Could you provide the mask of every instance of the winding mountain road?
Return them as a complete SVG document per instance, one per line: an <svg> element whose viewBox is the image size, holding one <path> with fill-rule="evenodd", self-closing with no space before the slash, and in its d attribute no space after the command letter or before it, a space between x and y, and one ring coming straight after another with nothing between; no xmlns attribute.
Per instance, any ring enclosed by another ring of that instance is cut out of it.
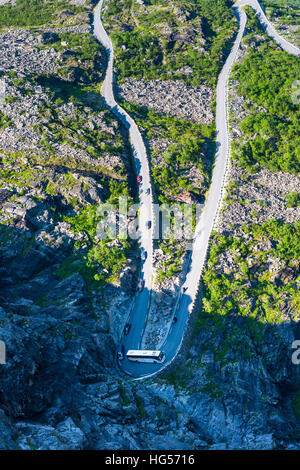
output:
<svg viewBox="0 0 300 470"><path fill-rule="evenodd" d="M261 8L256 0L240 0L234 5L234 10L239 22L239 30L233 46L218 79L216 95L216 153L212 179L205 206L195 231L189 268L183 285L186 290L180 297L177 307L176 315L178 319L172 326L161 348L165 354L165 360L162 364L130 362L126 357L119 365L124 372L135 378L144 378L153 375L170 364L180 349L184 332L197 295L202 271L205 264L210 235L218 216L226 184L226 177L228 172L230 147L229 140L227 88L228 80L245 28L247 20L246 14L241 10L241 6L247 5L252 6L265 26L267 33L285 50L295 55L300 54L299 50L280 37L267 20ZM102 93L107 105L124 124L129 130L130 141L133 149L136 170L142 177L142 189L151 188L149 164L143 140L135 122L115 101L113 91L113 45L103 27L100 16L103 0L100 0L94 11L94 34L107 50L108 56L108 65L102 89ZM142 292L137 294L130 316L131 329L128 335L121 338L126 351L130 349L139 349L147 319L151 295L152 271L152 242L153 230L147 230L145 226L145 220L154 220L153 199L152 191L148 196L141 190L140 195L141 206L145 211L140 227L141 228L140 245L147 251L148 256L141 269L141 276L145 281L145 286Z"/></svg>
<svg viewBox="0 0 300 470"><path fill-rule="evenodd" d="M281 36L279 34L275 29L267 18L262 8L257 0L237 0L236 4L239 8L247 5L253 8L256 13L258 18L262 25L265 31L271 39L273 39L281 48L287 52L296 56L300 53L300 49L290 43L285 39Z"/></svg>
<svg viewBox="0 0 300 470"><path fill-rule="evenodd" d="M115 100L113 90L113 64L114 56L112 43L103 26L100 16L103 0L101 0L94 9L94 34L98 40L102 43L107 52L108 62L106 73L102 88L102 94L107 106L123 123L128 130L131 145L134 158L136 173L143 178L139 186L140 212L139 242L140 247L144 249L147 254L147 258L141 267L140 277L145 283L143 291L135 296L135 303L131 315L135 320L135 337L140 338L143 334L145 322L145 317L144 313L147 312L150 304L150 299L152 280L153 237L154 223L150 229L146 229L146 222L150 220L154 221L153 197L151 185L150 173L147 154L143 140L135 121L126 112ZM138 343L132 338L132 347L138 348ZM150 189L149 194L144 193L146 189ZM137 315L141 310L144 315Z"/></svg>

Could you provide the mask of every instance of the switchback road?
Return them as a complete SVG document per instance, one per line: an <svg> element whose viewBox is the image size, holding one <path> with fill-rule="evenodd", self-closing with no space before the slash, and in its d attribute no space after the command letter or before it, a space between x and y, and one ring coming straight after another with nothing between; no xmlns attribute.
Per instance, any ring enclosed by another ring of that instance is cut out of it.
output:
<svg viewBox="0 0 300 470"><path fill-rule="evenodd" d="M211 184L204 209L196 228L193 243L190 265L183 286L186 290L181 296L176 309L177 322L173 324L161 348L165 354L165 361L161 364L131 362L126 358L120 362L121 370L135 378L141 378L153 375L168 365L173 360L180 349L184 332L197 295L201 276L206 258L210 236L220 209L225 187L229 163L230 141L228 119L228 98L227 91L228 79L238 51L245 29L247 18L241 7L248 4L255 10L267 33L287 52L298 55L300 51L284 39L280 37L266 18L257 0L240 0L234 5L234 10L239 22L239 30L232 48L218 79L216 94L216 152ZM102 89L102 93L108 106L126 126L129 130L130 139L135 159L136 170L142 177L142 189L150 187L150 170L145 148L141 135L134 121L115 101L113 91L113 46L103 27L100 16L103 0L101 0L95 9L94 16L94 33L107 50L109 60L105 79ZM151 295L152 269L152 231L146 228L145 221L149 218L153 220L153 194L147 195L142 191L139 196L142 207L147 208L147 214L141 224L141 245L148 252L148 256L142 268L141 275L145 282L145 286L142 292L136 295L134 306L130 314L131 329L127 336L123 335L121 339L126 351L130 349L139 349L147 318Z"/></svg>

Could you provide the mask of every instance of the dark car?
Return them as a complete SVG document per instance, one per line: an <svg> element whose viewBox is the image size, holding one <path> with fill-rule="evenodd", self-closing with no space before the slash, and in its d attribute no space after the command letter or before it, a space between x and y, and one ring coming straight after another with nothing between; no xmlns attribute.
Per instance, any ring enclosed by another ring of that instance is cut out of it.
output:
<svg viewBox="0 0 300 470"><path fill-rule="evenodd" d="M149 229L151 228L151 221L147 221L146 224L146 228Z"/></svg>
<svg viewBox="0 0 300 470"><path fill-rule="evenodd" d="M130 331L131 325L130 323L126 323L124 329L124 335L128 335L129 331Z"/></svg>
<svg viewBox="0 0 300 470"><path fill-rule="evenodd" d="M125 349L123 344L120 344L118 347L117 352L117 356L118 360L123 360L125 356Z"/></svg>
<svg viewBox="0 0 300 470"><path fill-rule="evenodd" d="M147 253L145 249L142 247L141 250L141 260L144 261L145 261L147 257Z"/></svg>

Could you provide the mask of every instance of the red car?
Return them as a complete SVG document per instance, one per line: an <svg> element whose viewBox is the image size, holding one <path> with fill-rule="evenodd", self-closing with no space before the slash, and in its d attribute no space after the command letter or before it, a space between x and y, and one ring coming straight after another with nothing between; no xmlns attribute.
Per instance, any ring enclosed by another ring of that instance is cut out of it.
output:
<svg viewBox="0 0 300 470"><path fill-rule="evenodd" d="M144 280L139 280L137 288L137 291L140 292L143 290L145 282Z"/></svg>
<svg viewBox="0 0 300 470"><path fill-rule="evenodd" d="M140 183L141 183L142 179L142 178L139 174L137 177L137 182Z"/></svg>

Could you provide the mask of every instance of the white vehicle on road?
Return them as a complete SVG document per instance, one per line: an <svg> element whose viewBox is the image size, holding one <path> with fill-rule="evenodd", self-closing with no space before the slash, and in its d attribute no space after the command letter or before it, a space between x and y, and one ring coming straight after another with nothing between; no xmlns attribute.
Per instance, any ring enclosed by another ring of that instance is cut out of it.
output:
<svg viewBox="0 0 300 470"><path fill-rule="evenodd" d="M161 363L164 361L165 357L163 352L158 350L128 350L126 355L127 357L130 361L143 362L152 362L157 363L157 362Z"/></svg>
<svg viewBox="0 0 300 470"><path fill-rule="evenodd" d="M159 351L128 350L126 356L130 361L123 361L122 366L123 371L134 377L144 377L153 375L171 362L180 350L185 327L189 316L192 312L199 290L201 275L206 262L206 257L211 233L217 222L225 192L230 160L230 139L228 119L228 80L239 49L246 25L247 19L246 13L240 8L246 5L252 6L256 12L267 33L271 37L286 51L299 57L300 50L281 37L267 19L257 0L238 0L233 7L239 22L239 30L231 50L219 76L216 91L216 153L210 187L206 199L205 205L195 231L189 265L184 284L185 291L181 291L176 314L176 318L181 319L170 330L162 346L165 352ZM146 149L141 135L135 121L116 103L113 92L113 45L102 25L100 14L103 0L100 0L94 11L94 33L108 51L108 64L105 79L102 86L102 93L106 103L128 128L136 166L140 202L144 210L140 225L140 245L148 254L147 259L141 266L140 279L137 290L144 293L136 296L134 306L131 317L131 321L135 336L135 344L140 344L144 334L151 298L153 265L153 229L155 225L153 200L146 195L145 188L151 188L150 172ZM135 364L132 362L150 362L159 364L143 365ZM159 365L165 361L164 367Z"/></svg>

